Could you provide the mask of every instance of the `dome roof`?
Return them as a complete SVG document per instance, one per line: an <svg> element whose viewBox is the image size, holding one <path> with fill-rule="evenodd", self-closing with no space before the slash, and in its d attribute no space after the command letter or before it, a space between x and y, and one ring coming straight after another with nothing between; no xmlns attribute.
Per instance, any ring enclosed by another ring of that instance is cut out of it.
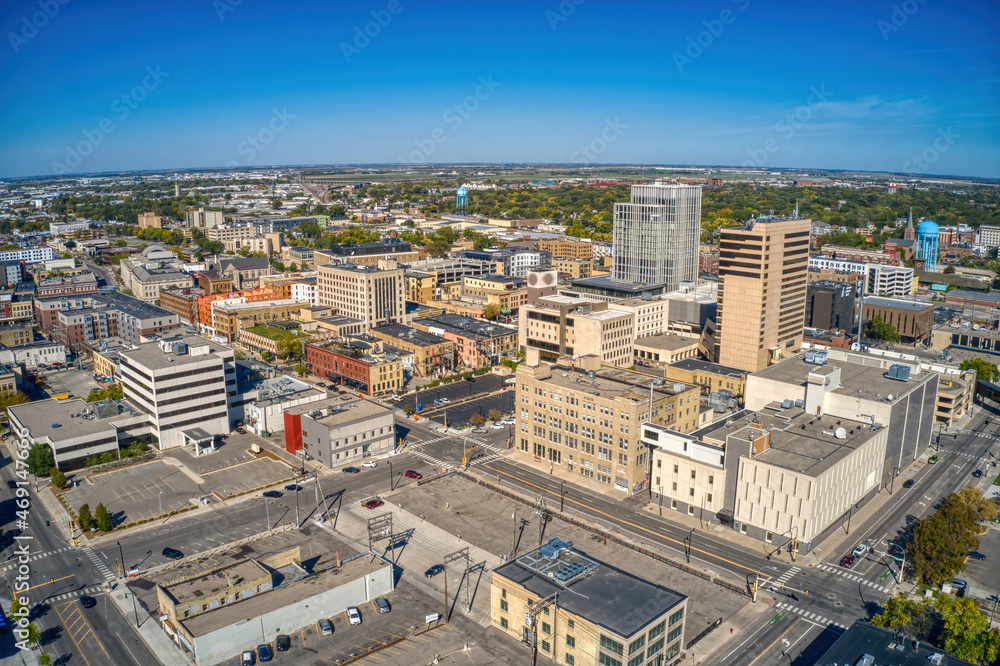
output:
<svg viewBox="0 0 1000 666"><path fill-rule="evenodd" d="M925 220L918 225L917 230L918 235L928 234L929 235L938 235L939 228L937 224L930 220Z"/></svg>
<svg viewBox="0 0 1000 666"><path fill-rule="evenodd" d="M155 244L149 246L142 251L142 255L145 257L149 257L151 253L158 252L163 252L165 251L163 247Z"/></svg>

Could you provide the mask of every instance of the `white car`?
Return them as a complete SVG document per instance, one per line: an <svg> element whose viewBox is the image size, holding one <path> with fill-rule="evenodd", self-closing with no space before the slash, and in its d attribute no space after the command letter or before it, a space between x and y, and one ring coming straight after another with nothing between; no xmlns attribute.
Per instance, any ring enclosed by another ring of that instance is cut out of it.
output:
<svg viewBox="0 0 1000 666"><path fill-rule="evenodd" d="M860 558L864 556L868 550L868 546L864 544L860 544L852 551L852 555L857 558Z"/></svg>
<svg viewBox="0 0 1000 666"><path fill-rule="evenodd" d="M503 429L507 426L502 422L498 422L493 424L490 426L492 429Z"/></svg>
<svg viewBox="0 0 1000 666"><path fill-rule="evenodd" d="M347 614L349 621L350 625L360 625L362 621L360 613L357 607L349 607L347 610Z"/></svg>
<svg viewBox="0 0 1000 666"><path fill-rule="evenodd" d="M367 468L373 468L377 467L377 462L368 460L361 463L361 466Z"/></svg>

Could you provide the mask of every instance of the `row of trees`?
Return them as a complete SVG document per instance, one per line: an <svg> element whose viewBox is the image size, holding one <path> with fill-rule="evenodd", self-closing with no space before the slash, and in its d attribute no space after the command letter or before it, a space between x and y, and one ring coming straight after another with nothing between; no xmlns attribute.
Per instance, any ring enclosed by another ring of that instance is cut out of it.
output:
<svg viewBox="0 0 1000 666"><path fill-rule="evenodd" d="M113 529L113 521L108 511L103 503L99 503L92 514L89 504L83 504L79 509L77 513L77 520L81 529L85 531L88 531L96 527L99 531L108 532Z"/></svg>
<svg viewBox="0 0 1000 666"><path fill-rule="evenodd" d="M989 617L981 613L975 600L967 598L954 599L946 595L939 595L933 598L923 598L918 601L901 596L890 599L885 605L883 614L872 619L872 623L877 626L902 632L906 635L938 646L957 657L972 663L993 663L1000 654L1000 631L990 627Z"/></svg>

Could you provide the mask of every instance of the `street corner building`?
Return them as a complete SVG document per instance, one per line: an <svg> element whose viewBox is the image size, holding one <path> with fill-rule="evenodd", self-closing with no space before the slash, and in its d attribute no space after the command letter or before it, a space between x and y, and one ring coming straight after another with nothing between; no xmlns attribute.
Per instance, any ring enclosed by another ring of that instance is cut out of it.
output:
<svg viewBox="0 0 1000 666"><path fill-rule="evenodd" d="M683 659L683 637L688 598L677 592L645 581L592 558L574 548L572 543L553 538L539 548L523 555L494 570L491 586L491 625L513 639L526 643L543 656L561 665L574 666L667 666Z"/></svg>

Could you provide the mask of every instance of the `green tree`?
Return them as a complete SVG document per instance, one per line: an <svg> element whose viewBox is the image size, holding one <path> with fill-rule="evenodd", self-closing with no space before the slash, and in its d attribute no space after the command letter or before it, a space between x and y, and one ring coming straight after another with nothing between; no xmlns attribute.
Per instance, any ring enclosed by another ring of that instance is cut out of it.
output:
<svg viewBox="0 0 1000 666"><path fill-rule="evenodd" d="M75 248L77 246L76 242L72 240L69 240L65 242L65 244L66 248L71 250Z"/></svg>
<svg viewBox="0 0 1000 666"><path fill-rule="evenodd" d="M478 413L473 413L469 420L471 425L476 426L482 425L485 421L482 415Z"/></svg>
<svg viewBox="0 0 1000 666"><path fill-rule="evenodd" d="M39 631L34 623L29 623L25 631L26 632L22 639L29 645L33 646L39 643L41 636Z"/></svg>
<svg viewBox="0 0 1000 666"><path fill-rule="evenodd" d="M268 361L272 357L272 353L267 350L265 350L261 352L261 357L264 361Z"/></svg>
<svg viewBox="0 0 1000 666"><path fill-rule="evenodd" d="M38 666L51 666L52 662L51 657L45 652L40 652L37 658L37 662Z"/></svg>
<svg viewBox="0 0 1000 666"><path fill-rule="evenodd" d="M2 411L3 417L6 418L7 412L7 408L17 405L29 402L29 399L27 395L21 391L12 391L4 389L6 390L0 391L0 411Z"/></svg>
<svg viewBox="0 0 1000 666"><path fill-rule="evenodd" d="M935 606L944 623L941 641L945 650L957 657L972 663L993 663L1000 654L1000 631L990 628L989 618L981 613L976 601L970 598L961 598L953 599L945 594L936 598Z"/></svg>
<svg viewBox="0 0 1000 666"><path fill-rule="evenodd" d="M489 410L488 415L489 420L493 421L497 421L501 418L501 414L498 409L494 408Z"/></svg>
<svg viewBox="0 0 1000 666"><path fill-rule="evenodd" d="M406 404L403 409L404 414L408 415L412 414L413 410L412 406L408 404Z"/></svg>
<svg viewBox="0 0 1000 666"><path fill-rule="evenodd" d="M90 529L93 525L94 520L90 510L89 504L83 504L78 511L78 522L82 530L86 531Z"/></svg>
<svg viewBox="0 0 1000 666"><path fill-rule="evenodd" d="M978 549L979 541L977 534L982 523L994 519L997 512L995 504L970 486L956 493L952 493L945 498L937 511L916 524L912 540L908 548L912 565L917 576L929 584L938 585L964 569L966 559L969 551Z"/></svg>
<svg viewBox="0 0 1000 666"><path fill-rule="evenodd" d="M105 532L111 531L113 527L111 516L103 503L99 503L96 508L94 516L98 530Z"/></svg>
<svg viewBox="0 0 1000 666"><path fill-rule="evenodd" d="M38 476L46 476L55 464L53 453L47 445L41 444L35 444L29 450L27 460L27 466L29 473Z"/></svg>
<svg viewBox="0 0 1000 666"><path fill-rule="evenodd" d="M293 369L302 378L308 371L308 367L300 363L294 366Z"/></svg>
<svg viewBox="0 0 1000 666"><path fill-rule="evenodd" d="M15 595L12 600L9 609L8 616L12 617L16 617L19 613L23 607L19 600L17 596Z"/></svg>
<svg viewBox="0 0 1000 666"><path fill-rule="evenodd" d="M869 329L869 335L873 338L890 342L897 342L901 339L900 335L892 325L882 320L881 317L876 316L872 322Z"/></svg>
<svg viewBox="0 0 1000 666"><path fill-rule="evenodd" d="M933 617L934 607L930 600L924 599L918 600L912 600L901 595L889 599L884 606L884 613L872 619L872 624L879 627L901 631L916 638L926 636L933 626Z"/></svg>
<svg viewBox="0 0 1000 666"><path fill-rule="evenodd" d="M488 320L494 320L500 315L501 311L499 304L494 303L490 303L485 306L483 313L483 317Z"/></svg>
<svg viewBox="0 0 1000 666"><path fill-rule="evenodd" d="M118 384L113 384L102 390L92 389L86 400L89 403L111 399L112 400L119 400L124 397L123 386Z"/></svg>
<svg viewBox="0 0 1000 666"><path fill-rule="evenodd" d="M49 473L51 483L57 488L61 488L65 487L67 480L65 475L57 466L52 466Z"/></svg>
<svg viewBox="0 0 1000 666"><path fill-rule="evenodd" d="M1000 370L997 365L981 358L973 358L963 361L960 365L961 371L974 370L977 375L977 379L991 382L1000 379Z"/></svg>

